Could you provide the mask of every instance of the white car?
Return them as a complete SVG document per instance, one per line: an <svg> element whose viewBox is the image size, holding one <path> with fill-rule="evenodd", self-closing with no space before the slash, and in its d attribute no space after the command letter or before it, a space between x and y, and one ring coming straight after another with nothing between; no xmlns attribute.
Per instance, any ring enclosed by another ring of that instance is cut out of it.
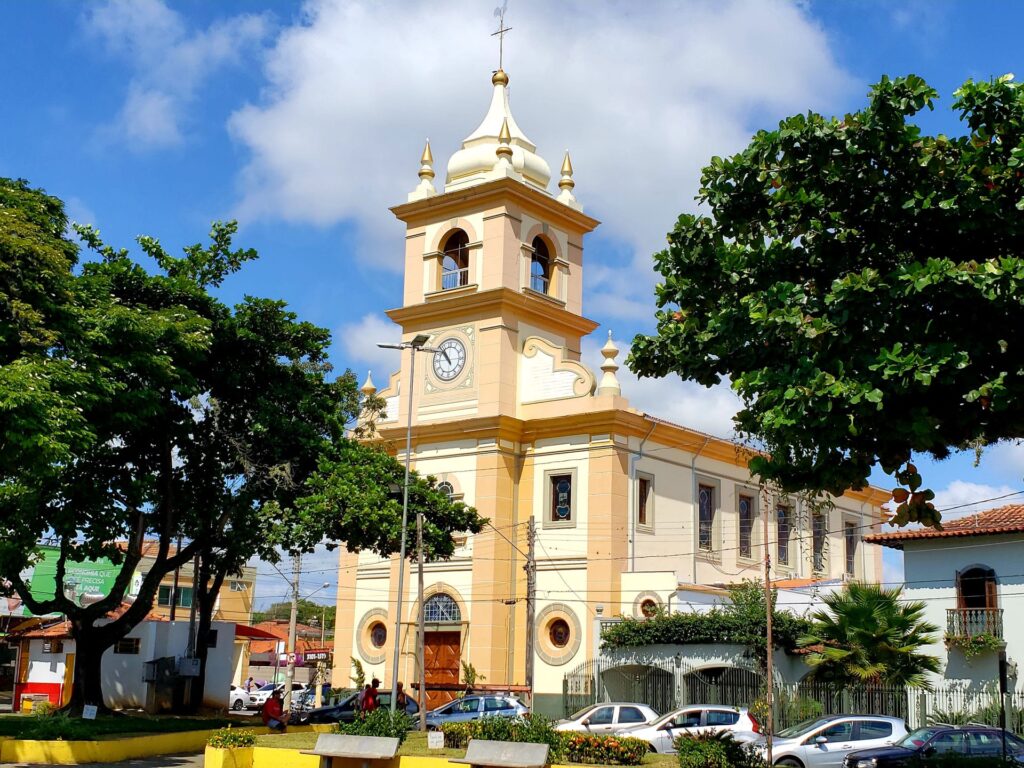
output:
<svg viewBox="0 0 1024 768"><path fill-rule="evenodd" d="M675 740L680 736L686 734L693 735L729 731L737 741L744 743L757 741L760 736L760 726L756 719L745 709L716 705L691 705L674 711L649 724L620 731L621 735L643 739L651 745L651 751L666 754L675 753Z"/></svg>
<svg viewBox="0 0 1024 768"><path fill-rule="evenodd" d="M891 745L903 738L907 733L904 720L895 717L864 715L834 715L808 720L779 732L773 739L773 766L792 768L841 768L846 755L852 752ZM761 750L763 756L765 751L762 745Z"/></svg>
<svg viewBox="0 0 1024 768"><path fill-rule="evenodd" d="M230 710L239 711L249 706L250 696L248 692L243 688L235 685L231 685L228 703Z"/></svg>
<svg viewBox="0 0 1024 768"><path fill-rule="evenodd" d="M277 684L269 683L250 693L250 698L248 706L253 709L260 709L266 702L269 698L272 691L276 689L283 692L285 687L284 683ZM306 686L299 683L292 683L293 699L299 693L305 690Z"/></svg>
<svg viewBox="0 0 1024 768"><path fill-rule="evenodd" d="M568 718L558 721L555 726L555 730L585 732L597 734L615 733L625 729L652 722L660 716L655 710L644 704L611 702L592 705L580 710Z"/></svg>

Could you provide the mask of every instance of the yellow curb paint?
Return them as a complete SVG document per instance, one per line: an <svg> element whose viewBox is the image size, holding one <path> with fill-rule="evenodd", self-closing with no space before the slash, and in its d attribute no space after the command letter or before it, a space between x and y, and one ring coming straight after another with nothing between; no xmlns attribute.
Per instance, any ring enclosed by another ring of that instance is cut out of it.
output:
<svg viewBox="0 0 1024 768"><path fill-rule="evenodd" d="M203 751L209 738L216 730L203 730L132 737L99 741L44 741L13 739L0 741L0 762L51 765L73 765L100 762L119 762L130 759L189 752L195 753ZM289 732L322 732L330 730L330 726L295 726ZM265 726L253 727L239 726L258 735L271 733Z"/></svg>
<svg viewBox="0 0 1024 768"><path fill-rule="evenodd" d="M251 765L242 766L240 762L237 768L319 768L319 757L312 755L303 755L300 750L265 747L256 747L253 751ZM466 768L463 764L452 763L445 757L416 756L401 756L391 762L379 761L379 768ZM341 758L334 758L333 765L346 768L361 766L364 762L359 759L348 760ZM236 768L229 763L212 762L209 749L204 768ZM578 766L552 765L548 768L581 768Z"/></svg>
<svg viewBox="0 0 1024 768"><path fill-rule="evenodd" d="M206 746L204 756L204 767L209 768L252 768L254 747L241 747L224 749Z"/></svg>

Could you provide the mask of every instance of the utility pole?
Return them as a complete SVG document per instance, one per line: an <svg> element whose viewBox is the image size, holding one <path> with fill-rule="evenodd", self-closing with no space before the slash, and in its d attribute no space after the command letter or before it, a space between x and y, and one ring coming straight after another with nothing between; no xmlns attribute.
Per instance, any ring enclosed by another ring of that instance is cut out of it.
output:
<svg viewBox="0 0 1024 768"><path fill-rule="evenodd" d="M773 764L773 689L774 685L773 674L773 606L771 582L770 578L771 558L769 542L769 519L770 500L766 490L762 495L762 507L764 554L764 583L766 607L766 710L765 736L766 742L766 761L769 766Z"/></svg>
<svg viewBox="0 0 1024 768"><path fill-rule="evenodd" d="M535 609L536 587L536 569L535 548L536 530L535 519L531 516L527 525L527 556L524 568L527 576L526 621L527 648L525 662L525 668L526 684L529 690L530 705L533 706L534 667L535 643Z"/></svg>
<svg viewBox="0 0 1024 768"><path fill-rule="evenodd" d="M293 571L288 642L287 648L288 660L283 701L283 708L289 711L291 702L296 660L296 650L297 616L301 567L301 555L297 553L292 557Z"/></svg>
<svg viewBox="0 0 1024 768"><path fill-rule="evenodd" d="M418 679L421 702L419 708L419 730L425 733L427 729L426 720L427 707L426 702L425 645L424 571L423 512L418 508L416 518L417 530L418 601L417 630L417 659Z"/></svg>

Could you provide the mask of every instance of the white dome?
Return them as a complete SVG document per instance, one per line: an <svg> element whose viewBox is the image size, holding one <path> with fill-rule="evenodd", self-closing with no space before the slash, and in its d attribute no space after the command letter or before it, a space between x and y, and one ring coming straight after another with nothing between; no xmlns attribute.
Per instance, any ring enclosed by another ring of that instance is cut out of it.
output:
<svg viewBox="0 0 1024 768"><path fill-rule="evenodd" d="M502 125L507 125L508 141L512 151L511 166L516 177L533 187L545 191L551 177L550 167L544 159L536 153L536 147L519 128L509 108L508 77L503 70L498 70L492 78L494 90L488 112L479 126L462 142L462 149L453 154L448 163L445 192L456 190L506 175L504 171L496 170L497 152L501 144Z"/></svg>

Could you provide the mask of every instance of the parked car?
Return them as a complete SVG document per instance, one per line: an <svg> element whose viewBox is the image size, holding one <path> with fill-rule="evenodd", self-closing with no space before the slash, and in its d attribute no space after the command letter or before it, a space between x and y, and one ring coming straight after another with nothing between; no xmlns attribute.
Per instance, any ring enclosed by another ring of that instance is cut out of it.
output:
<svg viewBox="0 0 1024 768"><path fill-rule="evenodd" d="M252 692L251 691L248 707L251 709L260 709L266 702L272 691L276 689L283 692L286 684L282 683L277 684L269 683ZM300 692L305 690L306 686L299 683L292 683L292 694L293 698Z"/></svg>
<svg viewBox="0 0 1024 768"><path fill-rule="evenodd" d="M343 723L352 722L356 716L356 703L358 699L358 692L354 692L336 704L313 709L299 715L297 724L307 723ZM379 691L378 696L378 707L386 709L390 708L391 695L390 691ZM406 713L411 716L417 715L419 711L418 704L411 696L407 696Z"/></svg>
<svg viewBox="0 0 1024 768"><path fill-rule="evenodd" d="M584 708L567 718L556 722L555 729L561 731L579 731L597 734L618 732L623 729L653 722L660 716L654 709L645 704L612 702L593 705Z"/></svg>
<svg viewBox="0 0 1024 768"><path fill-rule="evenodd" d="M244 688L231 684L229 698L229 708L235 711L239 711L248 706L250 699L249 693Z"/></svg>
<svg viewBox="0 0 1024 768"><path fill-rule="evenodd" d="M952 753L969 757L997 759L1002 755L1002 745L1003 733L1000 729L982 725L953 726L947 725L938 725L916 729L894 745L851 752L846 757L842 768L891 768L906 766L918 766L939 765L946 754ZM1024 765L1024 740L1011 733L1005 732L1007 755L1016 763Z"/></svg>
<svg viewBox="0 0 1024 768"><path fill-rule="evenodd" d="M773 737L773 765L791 768L840 768L845 758L851 751L892 745L908 734L904 722L901 718L869 715L832 715L808 720L781 731Z"/></svg>
<svg viewBox="0 0 1024 768"><path fill-rule="evenodd" d="M427 713L426 720L428 729L436 730L446 723L466 722L487 716L513 717L528 714L529 709L514 697L505 695L475 695L463 697Z"/></svg>
<svg viewBox="0 0 1024 768"><path fill-rule="evenodd" d="M651 745L651 751L662 753L675 753L675 739L684 734L696 735L700 733L710 733L728 731L740 742L752 742L758 739L760 732L760 724L746 709L715 705L691 705L671 712L649 724L620 730L621 735L643 739Z"/></svg>

